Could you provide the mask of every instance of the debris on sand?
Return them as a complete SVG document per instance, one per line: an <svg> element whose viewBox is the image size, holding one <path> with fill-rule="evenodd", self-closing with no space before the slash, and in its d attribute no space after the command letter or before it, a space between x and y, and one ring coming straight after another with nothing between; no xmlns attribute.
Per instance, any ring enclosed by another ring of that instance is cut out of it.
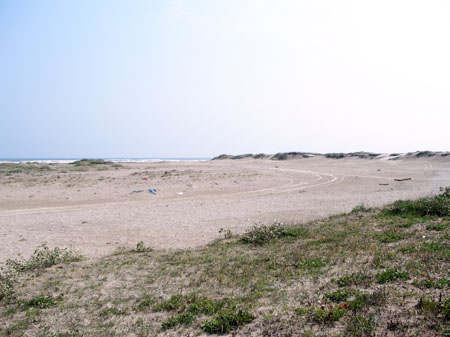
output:
<svg viewBox="0 0 450 337"><path fill-rule="evenodd" d="M404 181L408 181L413 179L410 177L407 178L398 178L394 179L394 181L398 181L399 182Z"/></svg>

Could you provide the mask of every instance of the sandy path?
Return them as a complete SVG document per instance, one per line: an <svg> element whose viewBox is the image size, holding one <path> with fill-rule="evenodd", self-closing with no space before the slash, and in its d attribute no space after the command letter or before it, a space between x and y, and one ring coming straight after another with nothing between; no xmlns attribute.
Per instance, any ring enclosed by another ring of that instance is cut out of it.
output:
<svg viewBox="0 0 450 337"><path fill-rule="evenodd" d="M45 175L21 175L0 178L0 261L18 254L29 255L40 244L46 241L51 245L75 247L91 257L111 253L120 246L133 247L139 240L157 248L184 248L205 244L218 237L218 230L225 227L239 234L255 222L270 223L276 219L287 222L304 222L337 213L350 211L355 205L379 206L400 198L413 198L439 192L439 187L450 185L450 164L448 159L412 159L401 161L350 159L335 160L319 157L315 158L282 161L260 160L215 161L211 162L150 163L128 164L119 170L78 172L68 171L62 165ZM394 178L413 177L412 181L394 182ZM157 188L156 196L147 192L147 188ZM131 193L137 189L145 190L140 193ZM141 179L148 176L147 182Z"/></svg>

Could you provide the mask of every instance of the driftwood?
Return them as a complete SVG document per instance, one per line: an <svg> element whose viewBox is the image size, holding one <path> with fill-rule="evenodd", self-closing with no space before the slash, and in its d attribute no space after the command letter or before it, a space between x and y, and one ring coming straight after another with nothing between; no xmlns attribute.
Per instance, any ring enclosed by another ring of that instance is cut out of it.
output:
<svg viewBox="0 0 450 337"><path fill-rule="evenodd" d="M387 183L379 183L379 185L384 186L390 185Z"/></svg>
<svg viewBox="0 0 450 337"><path fill-rule="evenodd" d="M393 180L395 181L408 181L413 179L410 177L406 178L399 178Z"/></svg>

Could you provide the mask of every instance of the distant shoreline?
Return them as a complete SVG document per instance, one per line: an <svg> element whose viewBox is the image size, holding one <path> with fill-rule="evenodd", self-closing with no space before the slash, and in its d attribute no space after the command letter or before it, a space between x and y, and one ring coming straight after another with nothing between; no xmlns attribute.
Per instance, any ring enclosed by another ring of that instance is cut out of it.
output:
<svg viewBox="0 0 450 337"><path fill-rule="evenodd" d="M445 157L450 156L450 151L419 151L403 153L378 153L359 151L358 152L338 153L324 153L302 152L281 152L274 154L259 153L255 154L250 153L235 155L223 154L213 157L189 157L143 158L91 157L55 158L0 158L0 163L33 163L48 164L55 163L66 164L85 159L102 159L106 161L120 163L164 162L201 161L253 159L290 160L289 159L311 158L318 156L322 156L331 159L355 158L366 159L379 159L386 158L390 160L396 160L405 158L434 157Z"/></svg>
<svg viewBox="0 0 450 337"><path fill-rule="evenodd" d="M191 158L177 157L171 158L100 158L106 161L121 163L131 163L135 162L139 163L144 162L159 162L172 161L176 162L185 161L208 161L212 158L193 157ZM59 163L64 164L70 163L90 157L86 157L82 158L78 158L0 158L0 163L24 163L29 162L46 164L53 163Z"/></svg>

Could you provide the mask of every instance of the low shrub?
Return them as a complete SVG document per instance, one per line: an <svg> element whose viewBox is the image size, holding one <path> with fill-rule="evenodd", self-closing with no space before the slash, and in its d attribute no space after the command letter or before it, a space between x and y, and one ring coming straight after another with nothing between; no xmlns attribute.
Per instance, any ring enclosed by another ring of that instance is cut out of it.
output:
<svg viewBox="0 0 450 337"><path fill-rule="evenodd" d="M245 232L241 237L240 241L244 243L249 244L261 245L266 244L276 239L283 237L294 237L305 236L307 233L307 231L301 228L290 227L284 226L281 223L277 222L271 225L256 224L250 229Z"/></svg>
<svg viewBox="0 0 450 337"><path fill-rule="evenodd" d="M17 273L16 271L9 268L1 268L0 271L0 301L5 298L14 293L14 287L16 280Z"/></svg>
<svg viewBox="0 0 450 337"><path fill-rule="evenodd" d="M66 248L61 248L57 247L50 249L45 243L37 248L33 254L28 260L22 259L18 259L14 260L8 259L6 263L7 267L14 270L18 272L30 271L38 269L43 269L48 268L55 265L63 263L65 264L82 260L83 256L77 252Z"/></svg>

